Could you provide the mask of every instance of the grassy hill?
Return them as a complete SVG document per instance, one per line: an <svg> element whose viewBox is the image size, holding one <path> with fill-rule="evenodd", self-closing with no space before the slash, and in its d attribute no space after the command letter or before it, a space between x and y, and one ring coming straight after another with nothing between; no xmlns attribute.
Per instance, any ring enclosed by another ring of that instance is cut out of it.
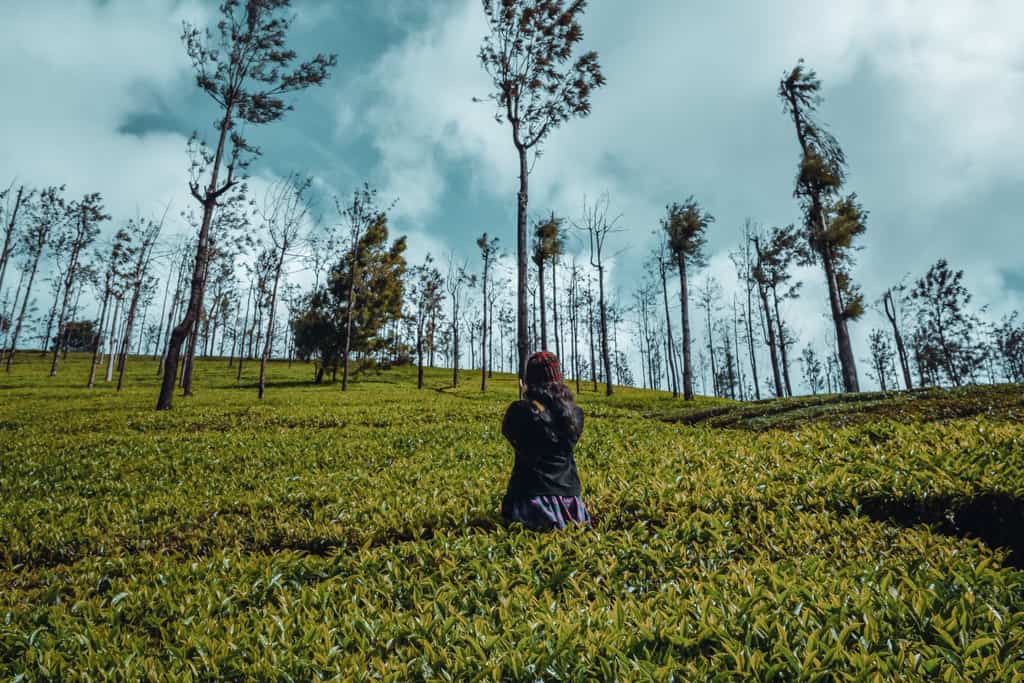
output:
<svg viewBox="0 0 1024 683"><path fill-rule="evenodd" d="M101 679L450 680L773 680L1024 680L1024 435L1021 387L991 387L885 396L819 397L747 405L707 399L688 404L654 392L622 390L610 399L585 390L580 398L588 419L577 457L595 528L540 535L501 525L498 510L512 459L498 426L516 387L512 377L496 377L484 396L473 372L454 390L447 371L430 371L426 390L417 391L409 368L362 375L344 395L337 385L312 386L309 366L274 364L266 400L257 402L251 365L241 386L220 360L198 365L194 398L177 398L174 412L157 413L155 363L132 359L126 392L84 388L87 359L71 357L57 378L48 378L44 363L25 356L12 375L0 375L0 679Z"/></svg>

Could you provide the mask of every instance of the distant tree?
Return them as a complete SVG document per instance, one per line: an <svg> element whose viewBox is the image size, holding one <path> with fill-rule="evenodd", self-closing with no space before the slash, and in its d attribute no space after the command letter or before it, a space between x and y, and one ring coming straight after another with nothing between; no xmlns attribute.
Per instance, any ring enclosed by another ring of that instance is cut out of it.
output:
<svg viewBox="0 0 1024 683"><path fill-rule="evenodd" d="M905 388L909 390L913 388L910 370L909 358L904 341L901 329L902 323L901 306L904 302L906 285L901 284L885 290L880 300L885 314L890 323L903 377Z"/></svg>
<svg viewBox="0 0 1024 683"><path fill-rule="evenodd" d="M765 286L765 294L771 293L772 304L771 311L766 310L766 320L776 328L773 337L779 351L779 365L785 385L785 395L792 396L792 385L789 374L788 345L787 329L782 320L779 300L797 298L802 283L798 282L790 284L792 278L791 269L801 253L798 234L792 225L785 227L772 227L763 243L758 236L754 242L756 257L754 272L754 278ZM767 297L762 301L767 308Z"/></svg>
<svg viewBox="0 0 1024 683"><path fill-rule="evenodd" d="M456 263L454 254L449 254L448 269L445 279L445 289L451 299L451 317L450 338L452 350L453 387L457 387L459 379L460 353L459 340L460 342L459 327L462 321L460 317L460 310L464 300L464 294L465 286L475 286L475 278L467 272L468 263L464 262L460 265Z"/></svg>
<svg viewBox="0 0 1024 683"><path fill-rule="evenodd" d="M5 370L10 373L18 342L29 307L33 285L43 253L51 244L52 237L67 216L67 204L62 195L65 187L50 186L41 191L37 201L29 206L29 224L22 233L23 249L27 263L28 276L20 312L14 325L14 330L6 360ZM48 342L49 332L42 346Z"/></svg>
<svg viewBox="0 0 1024 683"><path fill-rule="evenodd" d="M552 130L573 117L586 117L590 112L590 93L605 83L596 52L588 51L572 61L574 50L584 36L579 20L586 7L586 0L483 0L483 8L489 29L478 55L482 66L491 78L494 89L488 97L497 106L496 121L507 121L511 126L513 143L518 153L520 177L517 207L517 319L518 375L523 378L529 352L527 302L527 260L528 154L533 149L535 162L541 144Z"/></svg>
<svg viewBox="0 0 1024 683"><path fill-rule="evenodd" d="M404 292L406 237L400 237L388 244L389 235L386 220L372 223L356 244L351 244L332 269L325 285L309 294L298 308L299 313L291 321L295 353L301 360L316 359L318 364L316 382L321 383L326 368L336 372L344 353L368 355L385 345L384 333L389 323L401 318ZM358 257L353 259L353 252L358 252Z"/></svg>
<svg viewBox="0 0 1024 683"><path fill-rule="evenodd" d="M845 179L845 156L837 141L813 116L823 100L820 94L821 84L813 70L806 69L802 60L780 80L778 94L794 125L801 152L801 157L795 192L803 207L805 233L809 247L808 260L817 260L824 269L845 392L859 391L856 367L847 322L859 318L863 312L862 296L850 277L853 260L854 240L865 231L866 213L857 201L855 193L843 197L839 194Z"/></svg>
<svg viewBox="0 0 1024 683"><path fill-rule="evenodd" d="M565 249L565 236L561 226L563 221L552 213L549 218L537 223L534 230L534 245L532 258L537 270L539 291L540 321L540 345L543 350L548 348L545 277L546 264L550 263L552 270L551 286L553 302L555 353L560 356L561 352L558 338L557 307L557 288L556 269L558 260Z"/></svg>
<svg viewBox="0 0 1024 683"><path fill-rule="evenodd" d="M688 268L700 267L707 263L703 251L706 240L705 230L715 219L711 214L701 208L691 195L681 203L674 203L666 207L667 214L661 223L668 238L668 246L674 257L680 280L680 305L682 326L683 386L684 401L694 399L689 316L688 311Z"/></svg>
<svg viewBox="0 0 1024 683"><path fill-rule="evenodd" d="M128 270L130 255L129 249L132 239L130 230L122 228L116 232L112 239L109 254L98 251L94 257L93 271L100 293L101 306L99 319L95 326L95 337L89 375L87 385L90 389L94 387L96 370L100 357L103 337L108 327L115 328L117 319L116 313L107 321L108 306L112 298L120 298Z"/></svg>
<svg viewBox="0 0 1024 683"><path fill-rule="evenodd" d="M286 38L292 19L284 14L291 0L224 0L219 7L221 17L216 34L185 23L182 38L194 68L198 87L212 99L222 112L217 124L218 142L212 155L205 148L192 166L191 193L204 211L199 228L188 303L183 320L171 331L165 362L165 370L157 410L171 409L179 357L187 335L191 334L200 314L208 255L208 240L211 222L218 200L238 183L248 163L260 151L245 140L237 129L238 123L260 125L280 119L290 109L283 96L324 82L337 61L335 56L317 55L311 60L292 67L297 54L286 46ZM223 182L219 176L227 156L227 176ZM208 174L207 186L201 190L201 177Z"/></svg>
<svg viewBox="0 0 1024 683"><path fill-rule="evenodd" d="M675 265L675 259L669 249L668 237L663 230L659 237L658 244L653 253L654 263L661 286L665 320L666 340L669 381L673 399L679 396L678 375L674 350L674 345L668 294L667 278L671 268Z"/></svg>
<svg viewBox="0 0 1024 683"><path fill-rule="evenodd" d="M67 349L72 352L81 352L90 350L95 344L98 336L95 326L95 322L91 320L72 320L65 323L63 336L55 336L53 343Z"/></svg>
<svg viewBox="0 0 1024 683"><path fill-rule="evenodd" d="M486 391L488 371L488 341L491 330L492 321L490 320L488 310L490 305L488 287L493 276L492 271L494 261L498 256L498 247L499 241L497 237L489 238L486 232L477 239L476 243L481 252L482 264L482 309L481 350L481 391Z"/></svg>
<svg viewBox="0 0 1024 683"><path fill-rule="evenodd" d="M422 265L412 268L409 288L413 307L413 317L415 332L415 347L417 358L417 388L422 389L424 384L424 359L425 347L429 340L429 324L443 298L443 280L441 274L434 265L434 258L428 253Z"/></svg>
<svg viewBox="0 0 1024 683"><path fill-rule="evenodd" d="M910 295L915 305L919 335L920 354L925 357L933 357L949 381L955 386L959 386L972 377L981 362L973 331L980 327L980 321L967 309L972 297L962 282L963 270L953 271L945 259L940 259L914 285Z"/></svg>
<svg viewBox="0 0 1024 683"><path fill-rule="evenodd" d="M135 232L141 241L131 250L133 262L127 276L129 303L125 322L122 342L118 360L118 373L117 392L122 390L128 353L135 323L138 306L143 294L151 262L153 250L165 221L139 220L129 222L129 230Z"/></svg>
<svg viewBox="0 0 1024 683"><path fill-rule="evenodd" d="M1019 312L1015 311L1003 317L999 325L994 328L994 342L996 353L1003 367L1004 374L1010 382L1024 383L1024 322L1020 321Z"/></svg>
<svg viewBox="0 0 1024 683"><path fill-rule="evenodd" d="M2 292L8 265L18 242L19 215L24 216L22 209L30 206L35 194L35 190L26 190L25 185L19 185L16 192L13 184L0 192L0 226L3 230L3 240L0 249L0 292Z"/></svg>
<svg viewBox="0 0 1024 683"><path fill-rule="evenodd" d="M345 220L346 224L349 263L349 271L353 274L347 281L349 289L346 294L346 313L345 332L346 346L342 352L342 391L347 390L352 335L352 324L360 303L356 300L361 294L358 290L358 285L363 279L358 270L362 257L360 249L364 238L369 232L383 228L386 233L387 210L379 207L377 201L377 191L364 182L363 188L354 191L351 202L343 207L336 198L337 210Z"/></svg>
<svg viewBox="0 0 1024 683"><path fill-rule="evenodd" d="M752 221L748 218L744 224L740 247L736 250L730 252L730 257L736 269L738 279L743 286L745 295L743 319L744 333L753 380L753 387L756 401L761 399L758 372L756 348L757 343L755 338L753 321L754 315L753 294L758 285L754 275L756 260L753 247L753 238L757 231Z"/></svg>
<svg viewBox="0 0 1024 683"><path fill-rule="evenodd" d="M812 346L809 344L803 348L801 355L801 360L803 368L804 380L813 395L818 394L824 387L823 371L822 364Z"/></svg>
<svg viewBox="0 0 1024 683"><path fill-rule="evenodd" d="M303 229L303 223L308 213L308 199L306 195L312 184L312 178L302 178L295 174L291 174L268 189L260 213L269 241L269 247L272 258L271 267L272 271L268 309L267 331L261 356L258 384L258 398L262 400L265 390L266 366L271 354L275 316L278 300L278 291L284 266Z"/></svg>
<svg viewBox="0 0 1024 683"><path fill-rule="evenodd" d="M608 326L608 309L605 294L604 261L607 238L611 234L622 230L618 226L621 215L609 218L610 197L606 193L590 206L584 198L581 222L575 226L587 233L590 250L590 262L592 267L596 269L598 282L598 304L600 320L600 336L602 364L606 386L606 395L611 396L613 392L612 363L609 347ZM591 364L594 369L593 346L591 356ZM597 390L596 375L594 375L594 390Z"/></svg>
<svg viewBox="0 0 1024 683"><path fill-rule="evenodd" d="M82 200L68 205L64 224L65 229L58 233L54 242L54 251L62 262L62 271L61 302L57 319L57 339L62 338L73 289L82 280L82 255L96 238L100 231L99 224L111 217L104 212L101 196L96 192L85 196ZM54 346L50 371L50 376L57 376L60 344Z"/></svg>
<svg viewBox="0 0 1024 683"><path fill-rule="evenodd" d="M893 351L883 330L875 329L869 334L870 364L874 380L879 383L880 389L884 392L889 390L887 379L889 375L893 360Z"/></svg>
<svg viewBox="0 0 1024 683"><path fill-rule="evenodd" d="M720 299L722 295L722 289L720 284L714 277L708 276L696 288L698 298L697 303L698 307L705 311L706 317L707 348L713 385L713 393L717 396L723 395L720 383L721 376L717 363L714 342L714 315L720 308Z"/></svg>

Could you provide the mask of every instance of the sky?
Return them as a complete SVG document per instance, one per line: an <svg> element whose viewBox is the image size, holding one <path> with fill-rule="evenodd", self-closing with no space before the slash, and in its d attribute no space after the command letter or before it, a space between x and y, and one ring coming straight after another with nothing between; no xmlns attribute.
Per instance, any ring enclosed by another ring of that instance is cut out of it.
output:
<svg viewBox="0 0 1024 683"><path fill-rule="evenodd" d="M799 148L776 93L779 78L802 57L824 83L820 117L840 142L849 160L848 190L856 192L870 215L854 275L870 302L906 274L917 278L941 256L965 273L965 283L992 319L1024 306L1024 257L1020 197L1024 197L1024 40L1024 4L1017 0L808 0L692 2L687 0L646 0L640 4L591 0L582 21L585 48L597 50L608 83L593 95L591 117L570 121L550 135L530 177L530 213L579 217L583 200L607 192L624 230L612 237L609 289L627 301L640 278L666 204L693 195L717 219L708 232L709 267L696 277L715 276L730 296L736 279L729 257L746 218L767 226L797 222L800 209L792 193ZM419 262L427 252L478 260L475 238L486 230L513 250L518 166L509 126L496 123L492 104L472 102L493 89L476 56L486 28L479 0L293 0L292 46L306 59L319 52L338 54L338 65L326 85L290 97L294 110L279 122L246 130L264 154L252 168L255 188L294 171L314 175L327 221L332 219L330 195L347 196L365 180L396 201L392 231L409 236L409 261ZM67 184L69 196L100 191L113 218L108 233L137 213L158 216L170 201L173 215L189 206L185 145L193 129L211 141L216 111L197 87L180 39L182 20L204 25L216 19L216 5L202 0L7 0L0 11L0 61L7 65L0 161L0 183ZM823 275L814 267L798 270L803 292L782 313L803 343L823 344L829 323ZM855 355L866 359L868 332L886 321L872 309L853 326ZM168 232L188 229L173 216Z"/></svg>

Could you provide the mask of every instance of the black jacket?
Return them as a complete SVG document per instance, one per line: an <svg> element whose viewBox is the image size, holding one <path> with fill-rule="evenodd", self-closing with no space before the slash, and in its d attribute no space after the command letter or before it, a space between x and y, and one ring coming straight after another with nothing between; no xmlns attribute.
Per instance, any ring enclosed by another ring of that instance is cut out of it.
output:
<svg viewBox="0 0 1024 683"><path fill-rule="evenodd" d="M515 449L515 461L505 499L521 499L545 495L580 496L580 483L574 458L574 447L580 435L571 434L560 428L559 419L539 401L521 400L512 403L507 410L502 425L502 432ZM583 411L577 406L573 406L581 432L583 425Z"/></svg>

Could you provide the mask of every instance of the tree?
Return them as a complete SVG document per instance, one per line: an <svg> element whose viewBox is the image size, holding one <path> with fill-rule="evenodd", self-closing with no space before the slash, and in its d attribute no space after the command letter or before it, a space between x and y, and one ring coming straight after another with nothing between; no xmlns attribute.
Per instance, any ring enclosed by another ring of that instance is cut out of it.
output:
<svg viewBox="0 0 1024 683"><path fill-rule="evenodd" d="M64 230L57 234L54 245L54 252L63 259L63 276L61 286L62 293L57 322L57 340L62 339L72 290L81 278L82 262L81 255L95 239L99 232L99 223L111 218L104 211L101 196L97 193L87 194L81 201L68 204ZM50 371L50 377L57 375L59 354L61 343L54 346Z"/></svg>
<svg viewBox="0 0 1024 683"><path fill-rule="evenodd" d="M527 324L527 261L528 155L533 149L535 161L540 152L540 146L550 132L573 117L585 117L591 112L590 93L605 83L596 52L588 51L571 62L576 45L584 38L579 18L585 10L586 0L482 0L483 9L489 28L478 55L481 64L492 80L494 91L487 97L496 104L496 121L510 123L513 143L518 155L520 176L517 209L517 341L519 356L519 377L524 377L529 348Z"/></svg>
<svg viewBox="0 0 1024 683"><path fill-rule="evenodd" d="M72 320L65 323L63 335L54 338L54 345L61 345L72 352L80 352L89 350L95 345L98 338L98 334L95 328L95 322L91 320Z"/></svg>
<svg viewBox="0 0 1024 683"><path fill-rule="evenodd" d="M384 344L381 334L391 322L401 318L404 287L406 238L401 236L388 244L389 235L386 221L378 221L371 225L357 243L349 245L329 274L327 283L307 295L291 323L295 353L301 360L318 359L317 383L321 383L324 370L331 369L336 372L338 363L345 352L365 355L381 348Z"/></svg>
<svg viewBox="0 0 1024 683"><path fill-rule="evenodd" d="M12 205L11 194L14 188L13 184L0 192L0 219L3 230L3 242L0 248L0 292L2 292L7 268L18 240L19 212L26 206L30 206L35 193L34 189L27 191L24 185L19 186L14 196Z"/></svg>
<svg viewBox="0 0 1024 683"><path fill-rule="evenodd" d="M661 237L655 250L654 255L657 270L661 285L665 319L665 325L667 341L667 358L669 366L669 379L673 398L677 398L679 393L678 380L678 373L675 356L668 293L667 279L669 271L673 264L673 260L670 256L667 237L662 230Z"/></svg>
<svg viewBox="0 0 1024 683"><path fill-rule="evenodd" d="M886 336L881 329L873 329L869 335L870 363L872 377L879 385L882 392L889 391L888 379L894 356L893 351Z"/></svg>
<svg viewBox="0 0 1024 683"><path fill-rule="evenodd" d="M1024 383L1024 322L1019 322L1019 313L1015 311L1003 317L999 325L994 328L995 349L1002 363L1005 376L1010 382Z"/></svg>
<svg viewBox="0 0 1024 683"><path fill-rule="evenodd" d="M730 253L730 257L736 269L738 278L744 287L745 298L743 318L745 337L753 380L753 386L756 400L761 400L756 353L756 341L753 329L753 293L757 286L757 281L754 276L754 269L756 262L754 254L752 250L754 237L756 230L751 220L747 218L743 227L743 235L739 249Z"/></svg>
<svg viewBox="0 0 1024 683"><path fill-rule="evenodd" d="M775 340L778 346L780 367L785 386L785 394L792 397L792 385L789 374L787 329L782 320L780 308L780 300L797 298L802 283L788 284L792 277L790 269L802 252L799 243L799 235L792 225L784 227L772 227L763 245L759 236L755 241L756 260L755 265L755 277L760 279L772 298L772 310L767 317L768 322L775 321Z"/></svg>
<svg viewBox="0 0 1024 683"><path fill-rule="evenodd" d="M805 382L813 395L819 393L824 387L823 371L822 364L812 346L809 344L802 349L801 358Z"/></svg>
<svg viewBox="0 0 1024 683"><path fill-rule="evenodd" d="M610 196L606 193L590 206L584 197L581 223L575 225L577 229L587 232L590 251L590 262L592 267L596 269L598 282L598 304L600 320L600 334L601 352L607 396L611 396L613 392L613 383L611 361L608 340L608 314L605 293L604 270L604 252L608 235L622 230L618 226L621 215L609 219ZM594 380L594 390L596 391L596 378L592 346L591 356L592 376Z"/></svg>
<svg viewBox="0 0 1024 683"><path fill-rule="evenodd" d="M108 327L113 328L116 324L116 315L112 315L108 323L107 314L110 299L119 295L128 265L131 234L127 229L120 229L114 234L109 255L97 253L94 258L97 265L93 269L94 274L100 272L102 263L104 274L102 284L99 288L101 292L101 305L100 314L97 324L89 375L87 385L91 390L94 386L96 369L100 358L103 337Z"/></svg>
<svg viewBox="0 0 1024 683"><path fill-rule="evenodd" d="M349 377L349 358L351 351L352 327L353 317L357 308L358 285L363 277L358 271L363 256L360 251L365 236L374 230L378 231L383 227L386 235L387 212L377 206L377 191L364 182L363 187L354 191L351 203L342 208L336 198L336 207L346 222L351 277L347 280L349 288L346 294L346 317L344 338L346 345L342 352L342 391L346 391Z"/></svg>
<svg viewBox="0 0 1024 683"><path fill-rule="evenodd" d="M688 294L687 267L699 267L705 264L703 249L706 239L705 230L715 220L713 216L701 208L692 195L681 203L674 203L666 207L667 216L660 223L667 236L669 248L674 257L680 280L680 298L683 352L683 388L684 400L693 400L693 371L691 357L690 328L688 310Z"/></svg>
<svg viewBox="0 0 1024 683"><path fill-rule="evenodd" d="M463 292L466 285L473 286L476 280L466 272L467 264L456 265L454 253L450 253L448 261L448 269L445 280L445 289L451 298L451 326L450 330L452 350L453 387L457 387L459 379L460 354L459 343L460 308L463 301Z"/></svg>
<svg viewBox="0 0 1024 683"><path fill-rule="evenodd" d="M224 0L219 7L221 17L216 34L185 23L182 38L195 71L197 86L212 99L222 111L217 127L218 141L212 156L205 148L193 163L190 191L204 211L199 229L188 303L183 320L172 330L166 355L165 370L157 405L158 411L171 408L178 362L186 336L192 333L202 307L204 278L208 259L208 240L211 221L219 199L236 185L250 160L260 151L248 143L236 129L238 122L263 125L279 119L290 109L283 96L324 82L337 61L335 56L317 55L311 60L292 67L297 54L286 46L286 36L292 20L284 15L291 2L287 0ZM227 178L221 182L220 174L227 155ZM208 172L206 187L201 189L200 178Z"/></svg>
<svg viewBox="0 0 1024 683"><path fill-rule="evenodd" d="M794 194L801 202L804 215L805 234L809 247L808 260L819 260L825 274L845 392L860 391L847 321L859 319L863 312L862 296L851 280L853 241L865 231L866 214L852 194L842 197L839 193L845 178L845 156L837 141L813 116L823 100L820 94L821 84L813 70L806 69L802 60L780 80L778 94L794 125L801 152L801 156Z"/></svg>
<svg viewBox="0 0 1024 683"><path fill-rule="evenodd" d="M416 266L412 269L410 284L410 292L413 305L413 319L415 331L415 346L417 358L417 388L422 390L424 383L424 356L425 346L428 342L429 324L441 302L443 297L442 292L443 280L441 274L434 265L434 258L428 253L422 265Z"/></svg>
<svg viewBox="0 0 1024 683"><path fill-rule="evenodd" d="M131 288L131 296L124 328L123 342L121 346L118 363L118 379L116 391L120 392L122 388L130 342L133 332L137 308L144 289L155 243L161 231L167 212L160 222L139 220L129 222L129 231L134 230L141 234L141 243L131 250L134 257L134 265L128 276L128 284Z"/></svg>
<svg viewBox="0 0 1024 683"><path fill-rule="evenodd" d="M902 284L895 287L891 287L886 290L881 298L885 314L891 326L903 376L905 388L909 390L913 388L908 357L900 328L901 318L900 311L897 306L897 302L902 303L905 288Z"/></svg>
<svg viewBox="0 0 1024 683"><path fill-rule="evenodd" d="M714 324L714 313L721 308L718 302L722 295L722 289L720 284L714 277L706 276L696 289L698 297L697 303L698 307L704 310L706 315L707 337L707 347L713 386L713 392L717 397L722 395L719 381L721 377L719 373L714 345L714 336L713 332Z"/></svg>
<svg viewBox="0 0 1024 683"><path fill-rule="evenodd" d="M981 326L979 320L966 309L972 297L962 282L963 270L953 271L945 259L940 259L914 285L911 296L916 308L920 354L926 357L933 357L950 382L958 387L973 375L980 363L977 346L974 340L974 330Z"/></svg>
<svg viewBox="0 0 1024 683"><path fill-rule="evenodd" d="M297 175L293 174L275 184L267 191L262 208L261 215L269 239L272 256L272 282L268 307L267 332L261 357L258 384L258 399L262 399L265 392L266 366L270 356L280 280L286 259L290 256L289 251L298 239L308 210L306 194L312 183L312 178L301 178Z"/></svg>
<svg viewBox="0 0 1024 683"><path fill-rule="evenodd" d="M481 391L486 391L488 371L488 341L492 322L488 310L492 302L488 298L488 289L492 275L491 270L495 259L498 255L498 237L489 238L486 232L477 239L476 244L480 250L483 263L482 280L482 302L483 312L481 342Z"/></svg>

